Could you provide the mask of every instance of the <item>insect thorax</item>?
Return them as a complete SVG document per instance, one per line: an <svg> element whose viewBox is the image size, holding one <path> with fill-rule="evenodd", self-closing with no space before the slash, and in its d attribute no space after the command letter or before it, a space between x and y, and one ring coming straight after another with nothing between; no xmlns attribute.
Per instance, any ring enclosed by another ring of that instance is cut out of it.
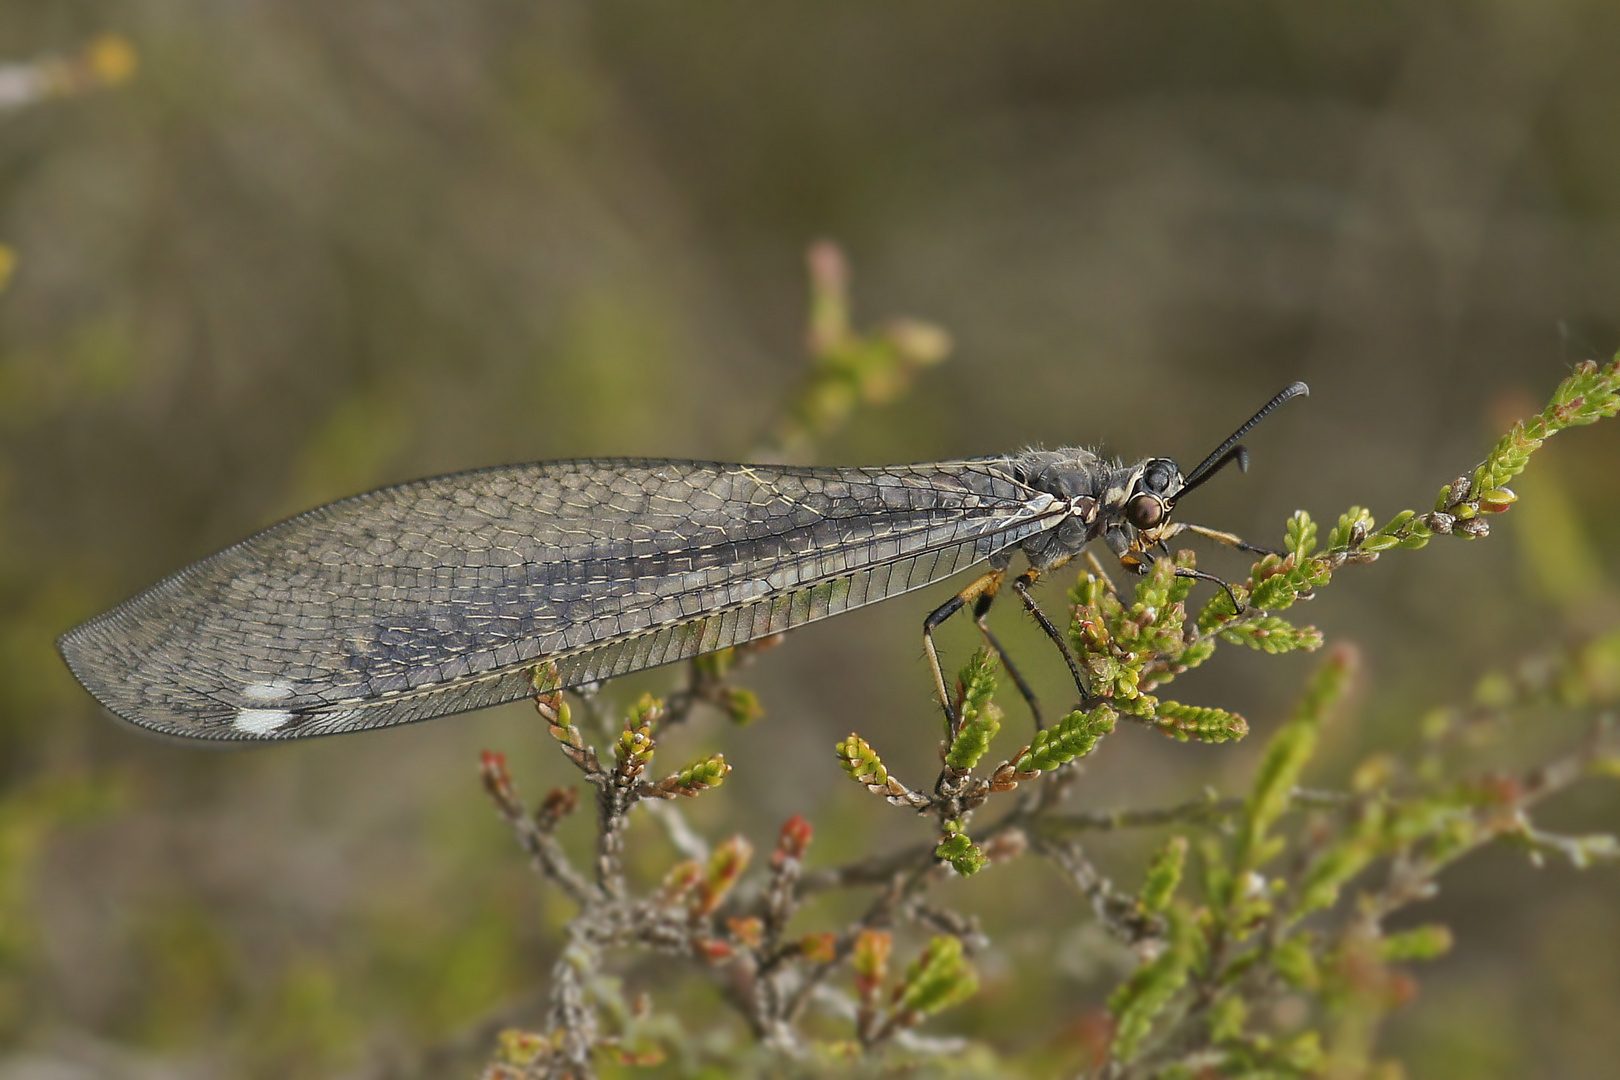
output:
<svg viewBox="0 0 1620 1080"><path fill-rule="evenodd" d="M1169 497L1182 485L1180 470L1169 459L1150 458L1128 465L1079 447L1055 450L1028 450L1017 456L1012 464L1019 481L1069 504L1071 513L1051 528L1022 542L1021 548L1029 562L1038 571L1052 570L1079 554L1087 543L1100 537L1117 557L1139 550L1150 537L1130 520L1130 502L1147 492L1159 497L1163 517L1149 533L1155 535L1168 527Z"/></svg>

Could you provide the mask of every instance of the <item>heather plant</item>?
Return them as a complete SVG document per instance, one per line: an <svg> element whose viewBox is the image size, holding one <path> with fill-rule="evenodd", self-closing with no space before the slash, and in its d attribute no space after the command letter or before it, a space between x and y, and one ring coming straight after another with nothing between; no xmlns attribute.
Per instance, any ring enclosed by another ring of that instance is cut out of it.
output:
<svg viewBox="0 0 1620 1080"><path fill-rule="evenodd" d="M659 773L660 739L702 702L744 722L761 712L756 697L730 680L763 642L694 660L685 685L662 702L646 696L618 719L597 698L565 699L548 667L534 671L537 711L590 794L559 788L528 806L499 754L484 755L483 782L539 874L577 906L550 978L549 1005L535 1026L501 1033L487 1080L621 1075L662 1064L682 1075L1049 1074L930 1021L976 994L977 956L991 946L976 917L939 898L945 883L1031 858L1050 861L1087 901L1087 916L1137 957L1136 966L1087 1020L1083 1058L1061 1066L1085 1078L1397 1077L1399 1064L1379 1058L1380 1025L1414 990L1413 967L1452 948L1446 925L1390 921L1438 890L1449 867L1489 844L1506 843L1583 868L1620 852L1611 835L1567 835L1536 824L1536 804L1590 776L1620 774L1609 711L1620 696L1620 628L1501 672L1484 672L1474 699L1415 716L1417 750L1372 749L1333 787L1305 783L1327 725L1349 721L1358 654L1348 645L1329 646L1265 748L1246 788L1171 805L1078 812L1064 807L1083 760L1123 722L1185 741L1228 743L1247 734L1247 720L1228 709L1164 697L1174 680L1230 644L1273 655L1321 649L1324 633L1284 617L1345 570L1443 538L1480 540L1517 499L1509 485L1548 437L1620 412L1620 362L1579 364L1539 414L1513 425L1478 466L1442 485L1430 511L1406 510L1383 522L1353 506L1324 531L1304 510L1286 520L1284 550L1259 557L1244 580L1189 609L1194 553L1176 551L1127 589L1089 558L1068 595L1066 635L1091 689L1078 708L1019 747L1004 729L995 653L981 650L961 669L933 777L902 778L859 731L829 747L851 779L897 811L930 819L936 840L805 869L815 830L802 816L787 819L762 866L743 837L705 838L683 820L677 804L723 783L731 767L717 754ZM812 254L812 377L775 431L777 447L798 448L823 435L860 403L890 398L948 346L942 332L911 322L863 335L850 329L842 261L826 246ZM748 1032L743 1041L688 1028L657 982L631 986L613 974L618 957L656 953L707 973ZM1553 708L1587 717L1587 736L1540 759L1505 769L1489 755L1522 722ZM1112 883L1086 854L1087 834L1148 829L1166 833L1139 882ZM655 886L636 887L624 860L628 821L652 811L681 855ZM593 858L570 858L557 830L584 803L595 809ZM856 917L808 927L798 918L810 901L835 892L860 896Z"/></svg>

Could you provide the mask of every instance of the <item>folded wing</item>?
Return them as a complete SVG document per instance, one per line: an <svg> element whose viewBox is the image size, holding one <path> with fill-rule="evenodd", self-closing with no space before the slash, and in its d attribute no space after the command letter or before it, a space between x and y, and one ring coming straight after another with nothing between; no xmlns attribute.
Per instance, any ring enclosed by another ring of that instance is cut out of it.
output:
<svg viewBox="0 0 1620 1080"><path fill-rule="evenodd" d="M62 637L60 647L75 675L113 712L132 723L177 736L222 739L288 738L404 723L514 700L529 693L527 673L540 660L556 661L567 685L580 685L749 641L921 587L976 563L1054 524L1065 508L1012 479L1001 459L876 468L799 468L690 462L596 459L499 468L414 482L343 500L290 519L188 568Z"/></svg>

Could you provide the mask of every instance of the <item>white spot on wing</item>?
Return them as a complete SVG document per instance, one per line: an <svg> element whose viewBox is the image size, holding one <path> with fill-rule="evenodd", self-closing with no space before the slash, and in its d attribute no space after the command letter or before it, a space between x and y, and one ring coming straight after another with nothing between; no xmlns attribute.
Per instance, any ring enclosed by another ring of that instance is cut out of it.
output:
<svg viewBox="0 0 1620 1080"><path fill-rule="evenodd" d="M295 692L295 688L291 683L281 680L276 680L271 682L250 684L243 689L242 693L244 697L257 700L279 700L292 696Z"/></svg>
<svg viewBox="0 0 1620 1080"><path fill-rule="evenodd" d="M285 710L269 709L240 709L235 718L233 724L236 729L245 733L257 736L270 735L294 718L292 713Z"/></svg>

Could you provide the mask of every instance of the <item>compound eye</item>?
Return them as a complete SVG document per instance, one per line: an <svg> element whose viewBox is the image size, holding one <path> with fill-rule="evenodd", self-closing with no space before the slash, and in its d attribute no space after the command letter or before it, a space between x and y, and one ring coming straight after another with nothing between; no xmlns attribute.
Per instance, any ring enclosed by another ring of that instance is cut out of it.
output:
<svg viewBox="0 0 1620 1080"><path fill-rule="evenodd" d="M1151 495L1141 494L1132 498L1127 505L1125 515L1130 524L1141 530L1149 529L1161 522L1165 515L1163 503Z"/></svg>
<svg viewBox="0 0 1620 1080"><path fill-rule="evenodd" d="M1139 480L1142 490L1156 494L1164 494L1168 490L1177 471L1173 463L1165 459L1154 459L1148 463Z"/></svg>

